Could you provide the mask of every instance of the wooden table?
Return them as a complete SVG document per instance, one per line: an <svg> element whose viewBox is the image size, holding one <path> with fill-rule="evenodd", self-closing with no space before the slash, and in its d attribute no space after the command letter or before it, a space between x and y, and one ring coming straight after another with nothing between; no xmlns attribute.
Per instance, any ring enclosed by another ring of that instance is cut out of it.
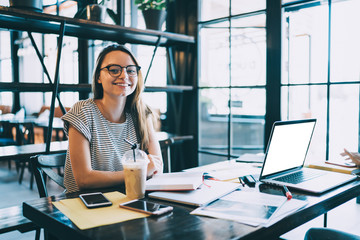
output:
<svg viewBox="0 0 360 240"><path fill-rule="evenodd" d="M79 230L65 215L52 205L51 201L74 197L78 194L44 198L23 202L23 212L24 216L31 220L37 225L46 229L59 239L157 239L249 239L253 240L260 239L275 239L287 232L303 224L356 197L360 194L360 181L355 181L319 196L309 195L299 192L293 191L293 198L306 200L310 203L302 209L289 215L266 228L260 226L253 227L232 221L191 215L188 213L194 208L183 205L166 202L166 204L174 206L173 214L158 218L145 218L104 226L86 230ZM257 184L256 189L262 192L283 195L281 188L274 187L262 184Z"/></svg>
<svg viewBox="0 0 360 240"><path fill-rule="evenodd" d="M17 146L6 146L0 147L0 161L9 160L28 159L32 156L40 154L45 154L46 152L46 144L44 143L42 144L32 144ZM66 152L68 147L68 141L54 141L56 142L51 142L50 147L50 153L59 153Z"/></svg>

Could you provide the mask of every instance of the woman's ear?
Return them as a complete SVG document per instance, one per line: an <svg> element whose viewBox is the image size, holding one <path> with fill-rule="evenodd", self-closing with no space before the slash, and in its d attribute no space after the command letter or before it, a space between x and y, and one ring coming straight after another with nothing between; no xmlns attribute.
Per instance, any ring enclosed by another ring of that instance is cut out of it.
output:
<svg viewBox="0 0 360 240"><path fill-rule="evenodd" d="M101 83L101 81L99 77L97 80L97 81L100 85Z"/></svg>

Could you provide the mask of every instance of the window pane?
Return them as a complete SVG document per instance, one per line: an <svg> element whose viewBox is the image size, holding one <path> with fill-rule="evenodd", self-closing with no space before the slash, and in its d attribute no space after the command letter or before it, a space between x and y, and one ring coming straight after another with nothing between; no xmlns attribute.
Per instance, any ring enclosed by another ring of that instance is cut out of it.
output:
<svg viewBox="0 0 360 240"><path fill-rule="evenodd" d="M256 153L263 152L264 148L264 129L265 101L265 89L232 89L232 102L231 106L232 116L232 143L233 147L232 154L240 156L241 154L248 153Z"/></svg>
<svg viewBox="0 0 360 240"><path fill-rule="evenodd" d="M13 103L13 93L11 92L0 92L0 105L7 105L12 107Z"/></svg>
<svg viewBox="0 0 360 240"><path fill-rule="evenodd" d="M281 118L284 120L294 120L308 118L316 118L317 122L311 144L308 153L307 160L312 159L314 160L325 159L326 133L327 120L326 116L326 112L327 106L326 107L327 97L327 90L326 86L294 86L290 87L281 87L281 96L282 114Z"/></svg>
<svg viewBox="0 0 360 240"><path fill-rule="evenodd" d="M210 25L211 27L202 28L200 32L200 59L201 65L199 81L199 86L229 86L229 35L228 22L222 22L224 23Z"/></svg>
<svg viewBox="0 0 360 240"><path fill-rule="evenodd" d="M260 15L232 20L231 55L231 82L232 86L242 86L261 85L265 85L266 79L265 77L266 73L266 37L265 22L266 18L264 14Z"/></svg>
<svg viewBox="0 0 360 240"><path fill-rule="evenodd" d="M220 0L222 1L216 0L201 0L201 6L200 4L201 13L201 17L200 21L205 21L218 18L225 17L229 15L229 0Z"/></svg>
<svg viewBox="0 0 360 240"><path fill-rule="evenodd" d="M41 107L43 104L43 94L38 92L21 92L20 95L20 106L25 108L26 113L24 114L28 115L31 115L39 112ZM47 105L50 106L50 105L51 104Z"/></svg>
<svg viewBox="0 0 360 240"><path fill-rule="evenodd" d="M286 13L285 19L287 24L285 28L286 32L283 35L283 53L282 55L284 64L283 68L282 79L282 83L292 83L327 82L328 42L328 5L323 5L314 7Z"/></svg>
<svg viewBox="0 0 360 240"><path fill-rule="evenodd" d="M166 73L167 62L166 59L166 49L159 47L154 58L149 74L146 81L146 86L167 86ZM142 75L145 80L146 75L150 65L151 60L154 50L154 46L146 46L138 45L137 48L137 55L136 57L139 62L141 69Z"/></svg>
<svg viewBox="0 0 360 240"><path fill-rule="evenodd" d="M20 68L19 74L20 82L41 83L43 82L43 70L39 60L34 49L30 40L27 35L24 31L21 36L19 41L20 41L18 53L19 61L19 70ZM40 50L42 47L42 34L32 34L37 45Z"/></svg>
<svg viewBox="0 0 360 240"><path fill-rule="evenodd" d="M346 148L350 151L358 151L359 119L359 85L350 84L352 85L337 85L331 86L330 91L330 127L329 134L330 138L329 147L329 159L340 158L339 154Z"/></svg>
<svg viewBox="0 0 360 240"><path fill-rule="evenodd" d="M360 7L360 1L345 1L341 2L337 2L333 5L331 19L332 19L331 32L331 82L350 81L360 81L360 44L359 46L360 38L360 27L359 29L360 15L358 14Z"/></svg>
<svg viewBox="0 0 360 240"><path fill-rule="evenodd" d="M213 152L227 154L228 139L227 141L228 131L228 118L229 110L228 106L229 98L229 89L207 89L203 90L200 90L199 97L200 110L199 117L199 143L200 149ZM201 165L205 163L200 162Z"/></svg>
<svg viewBox="0 0 360 240"><path fill-rule="evenodd" d="M10 58L5 60L1 60L0 65L1 70L0 77L0 82L12 82L12 66Z"/></svg>
<svg viewBox="0 0 360 240"><path fill-rule="evenodd" d="M64 107L72 107L78 100L79 102L79 93L77 92L61 92L60 95L61 102ZM57 100L56 101L57 103Z"/></svg>
<svg viewBox="0 0 360 240"><path fill-rule="evenodd" d="M199 166L201 166L214 163L221 161L224 161L229 160L228 157L213 155L203 153L199 153Z"/></svg>
<svg viewBox="0 0 360 240"><path fill-rule="evenodd" d="M261 10L265 10L266 8L266 0L232 0L231 3L231 11L232 15L235 15L250 12Z"/></svg>

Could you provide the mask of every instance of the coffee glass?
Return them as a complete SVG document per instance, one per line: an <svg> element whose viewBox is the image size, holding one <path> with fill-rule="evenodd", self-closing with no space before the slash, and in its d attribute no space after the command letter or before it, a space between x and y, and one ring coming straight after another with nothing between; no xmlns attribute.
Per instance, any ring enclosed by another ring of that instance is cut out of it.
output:
<svg viewBox="0 0 360 240"><path fill-rule="evenodd" d="M136 148L135 150L130 150L125 152L124 156L122 158L122 162L124 173L126 193L126 196L131 199L139 199L145 197L145 192L147 172L147 168L149 160L145 152Z"/></svg>

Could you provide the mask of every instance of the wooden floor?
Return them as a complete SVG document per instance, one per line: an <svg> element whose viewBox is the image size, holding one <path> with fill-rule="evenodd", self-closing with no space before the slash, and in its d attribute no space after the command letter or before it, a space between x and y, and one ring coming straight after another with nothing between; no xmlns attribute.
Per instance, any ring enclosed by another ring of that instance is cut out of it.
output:
<svg viewBox="0 0 360 240"><path fill-rule="evenodd" d="M18 182L18 175L13 162L11 170L8 169L7 161L0 163L0 208L8 207L16 205L20 205L23 201L39 198L35 183L33 190L30 190L29 186L30 175L27 170L25 174L24 180L21 185ZM360 235L360 204L357 204L355 198L328 213L328 227L346 231ZM318 218L305 224L282 236L283 239L295 240L299 240L303 239L305 232L311 227L321 227L323 223L323 217ZM0 240L31 240L35 239L35 231L22 234L16 231L12 232L0 235ZM48 185L48 190L51 195L63 192L63 190L54 183ZM40 238L43 239L43 234Z"/></svg>

